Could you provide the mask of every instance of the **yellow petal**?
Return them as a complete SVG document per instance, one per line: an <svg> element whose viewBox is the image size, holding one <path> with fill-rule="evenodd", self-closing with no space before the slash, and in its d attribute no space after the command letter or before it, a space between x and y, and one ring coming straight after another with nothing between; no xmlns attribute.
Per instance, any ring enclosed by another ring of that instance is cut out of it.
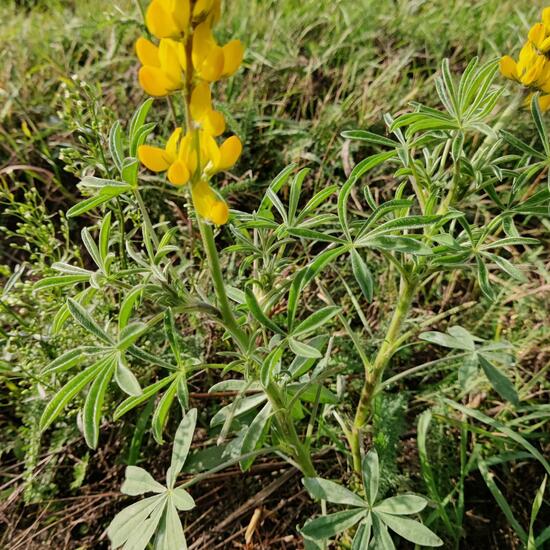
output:
<svg viewBox="0 0 550 550"><path fill-rule="evenodd" d="M236 72L242 62L244 54L244 46L240 40L234 40L223 46L224 61L223 72L224 77L230 76Z"/></svg>
<svg viewBox="0 0 550 550"><path fill-rule="evenodd" d="M219 79L222 74L224 66L224 56L223 49L217 45L212 44L209 53L202 63L197 69L200 77L209 82L213 82Z"/></svg>
<svg viewBox="0 0 550 550"><path fill-rule="evenodd" d="M178 186L186 184L189 180L190 174L188 167L180 160L176 160L170 167L168 171L168 178L171 183Z"/></svg>
<svg viewBox="0 0 550 550"><path fill-rule="evenodd" d="M209 84L205 82L200 82L193 90L191 95L190 106L191 115L194 120L199 121L205 117L212 108L211 93Z"/></svg>
<svg viewBox="0 0 550 550"><path fill-rule="evenodd" d="M224 141L220 147L220 162L217 167L218 171L226 170L232 167L236 163L242 152L242 144L240 140L237 136L232 136Z"/></svg>
<svg viewBox="0 0 550 550"><path fill-rule="evenodd" d="M225 121L224 117L222 113L218 111L210 110L203 118L201 122L202 128L208 133L214 137L220 136L225 130Z"/></svg>
<svg viewBox="0 0 550 550"><path fill-rule="evenodd" d="M218 200L212 205L209 216L210 221L217 225L221 225L226 224L229 218L229 209L226 203L222 200Z"/></svg>
<svg viewBox="0 0 550 550"><path fill-rule="evenodd" d="M170 39L161 39L159 47L159 58L161 67L165 74L173 83L174 89L182 88L183 83L182 68L180 63L178 54L177 43Z"/></svg>
<svg viewBox="0 0 550 550"><path fill-rule="evenodd" d="M517 65L518 75L520 76L528 70L536 60L537 56L536 50L531 42L527 41L522 48L520 52Z"/></svg>
<svg viewBox="0 0 550 550"><path fill-rule="evenodd" d="M217 144L215 139L209 134L201 130L200 134L201 156L201 166L204 171L205 167L209 173L214 173L221 162L221 151Z"/></svg>
<svg viewBox="0 0 550 550"><path fill-rule="evenodd" d="M166 147L166 154L168 159L170 163L174 162L178 156L178 146L180 141L182 130L181 128L177 128L171 135L167 142Z"/></svg>
<svg viewBox="0 0 550 550"><path fill-rule="evenodd" d="M141 145L138 149L138 157L141 163L147 167L150 170L154 172L162 172L167 170L169 166L164 150L157 147L146 145Z"/></svg>
<svg viewBox="0 0 550 550"><path fill-rule="evenodd" d="M539 48L542 53L548 53L550 50L550 37L546 37L540 45Z"/></svg>
<svg viewBox="0 0 550 550"><path fill-rule="evenodd" d="M543 56L537 56L536 62L531 65L521 77L521 82L526 86L530 86L536 84L536 83L543 73L546 67L546 58Z"/></svg>
<svg viewBox="0 0 550 550"><path fill-rule="evenodd" d="M184 43L182 42L178 42L177 45L177 53L179 62L183 72L187 72L187 54Z"/></svg>
<svg viewBox="0 0 550 550"><path fill-rule="evenodd" d="M138 58L143 65L153 66L156 67L160 67L159 50L157 46L150 41L142 37L140 37L136 42L136 51Z"/></svg>
<svg viewBox="0 0 550 550"><path fill-rule="evenodd" d="M140 68L138 75L141 87L143 88L145 92L152 96L159 97L165 96L171 91L172 81L168 79L162 70L158 68L149 66L144 66Z"/></svg>
<svg viewBox="0 0 550 550"><path fill-rule="evenodd" d="M221 16L221 0L214 0L212 8L210 13L210 17L211 25L215 25L219 20Z"/></svg>
<svg viewBox="0 0 550 550"><path fill-rule="evenodd" d="M178 152L178 157L188 168L191 174L194 174L197 168L197 153L194 144L194 137L188 133L180 140Z"/></svg>
<svg viewBox="0 0 550 550"><path fill-rule="evenodd" d="M198 214L206 218L209 214L212 207L215 202L215 195L206 181L202 180L192 186L192 197L194 206Z"/></svg>
<svg viewBox="0 0 550 550"><path fill-rule="evenodd" d="M201 65L203 61L208 55L211 45L215 43L212 34L211 29L208 22L203 22L196 27L193 34L193 40L192 51L193 63L196 68Z"/></svg>
<svg viewBox="0 0 550 550"><path fill-rule="evenodd" d="M543 92L549 94L550 94L550 77L546 77L546 79L544 80L540 80L537 84L538 88Z"/></svg>
<svg viewBox="0 0 550 550"><path fill-rule="evenodd" d="M206 16L214 6L214 0L197 0L193 12L194 19L198 19Z"/></svg>
<svg viewBox="0 0 550 550"><path fill-rule="evenodd" d="M548 95L544 95L539 97L539 105L542 112L547 112L550 108L550 94Z"/></svg>
<svg viewBox="0 0 550 550"><path fill-rule="evenodd" d="M503 76L509 79L518 80L517 64L511 56L503 56L500 61L500 71Z"/></svg>
<svg viewBox="0 0 550 550"><path fill-rule="evenodd" d="M172 0L172 9L171 11L173 19L180 31L185 34L190 23L190 0Z"/></svg>
<svg viewBox="0 0 550 550"><path fill-rule="evenodd" d="M547 7L543 9L542 16L542 21L546 28L548 33L550 34L550 7Z"/></svg>
<svg viewBox="0 0 550 550"><path fill-rule="evenodd" d="M192 191L193 203L198 214L202 217L218 225L221 225L226 223L229 217L229 210L226 203L218 197L210 187L206 181L202 180L193 186Z"/></svg>
<svg viewBox="0 0 550 550"><path fill-rule="evenodd" d="M544 40L545 36L545 26L541 23L535 23L531 28L528 34L529 40L538 48Z"/></svg>
<svg viewBox="0 0 550 550"><path fill-rule="evenodd" d="M153 0L149 6L146 15L146 24L149 31L158 39L180 35L180 31L170 13L165 8L165 3L160 0Z"/></svg>

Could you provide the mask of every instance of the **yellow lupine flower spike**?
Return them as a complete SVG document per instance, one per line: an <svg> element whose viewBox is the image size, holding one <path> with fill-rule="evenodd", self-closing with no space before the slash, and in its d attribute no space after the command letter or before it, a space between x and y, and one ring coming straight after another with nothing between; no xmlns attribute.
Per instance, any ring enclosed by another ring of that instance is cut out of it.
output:
<svg viewBox="0 0 550 550"><path fill-rule="evenodd" d="M220 18L221 0L152 0L146 12L146 24L151 34L159 40L158 45L142 37L136 42L136 51L142 66L139 71L139 81L144 90L152 96L161 97L183 89L182 97L186 104L187 128L185 132L180 128L173 132L164 148L144 144L138 148L138 158L146 168L157 173L166 173L168 181L174 185L182 186L190 182L192 198L198 215L211 222L220 225L227 222L229 215L228 207L224 200L214 191L209 182L212 176L221 171L229 169L236 163L242 152L242 144L238 137L231 136L219 145L215 138L223 134L226 128L225 119L222 113L214 109L210 87L211 83L234 74L242 62L245 49L239 40L233 40L221 47L213 36L212 27Z"/></svg>

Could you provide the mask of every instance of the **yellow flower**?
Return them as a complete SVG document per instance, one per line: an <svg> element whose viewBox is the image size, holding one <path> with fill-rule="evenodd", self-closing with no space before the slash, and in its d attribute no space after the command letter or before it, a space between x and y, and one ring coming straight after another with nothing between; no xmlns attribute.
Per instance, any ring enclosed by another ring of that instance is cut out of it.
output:
<svg viewBox="0 0 550 550"><path fill-rule="evenodd" d="M207 179L217 173L231 168L237 161L242 151L242 144L236 136L232 136L227 139L219 146L214 138L207 132L203 130L197 130L197 138L195 142L195 132L189 132L182 138L182 129L178 128L173 132L164 149L155 146L145 145L140 146L138 152L139 159L149 170L159 173L167 171L168 180L174 185L180 186L188 183L192 175L196 173L203 179ZM196 147L198 141L198 152Z"/></svg>
<svg viewBox="0 0 550 550"><path fill-rule="evenodd" d="M209 82L213 82L225 77L228 77L235 73L242 61L244 54L244 47L239 40L234 40L222 47L217 44L212 34L211 26L207 20L197 26L193 34L193 44L192 55L193 65L198 77Z"/></svg>
<svg viewBox="0 0 550 550"><path fill-rule="evenodd" d="M168 179L174 185L184 185L190 180L190 173L188 167L179 158L178 151L180 148L182 129L178 127L170 137L164 149L148 145L143 145L138 148L138 158L149 170L159 173L168 171Z"/></svg>
<svg viewBox="0 0 550 550"><path fill-rule="evenodd" d="M152 96L161 97L183 88L184 84L185 58L184 52L182 52L183 45L171 39L166 38L161 40L158 47L148 40L144 38L139 38L136 43L136 51L139 59L143 66L139 69L139 82L145 92Z"/></svg>
<svg viewBox="0 0 550 550"><path fill-rule="evenodd" d="M147 9L146 18L146 25L151 34L160 39L165 38L178 38L183 36L188 32L190 21L190 0L153 0Z"/></svg>
<svg viewBox="0 0 550 550"><path fill-rule="evenodd" d="M518 73L517 63L511 56L507 55L501 58L500 63L500 71L502 75L506 78L520 82Z"/></svg>
<svg viewBox="0 0 550 550"><path fill-rule="evenodd" d="M192 186L192 195L194 205L198 214L209 221L217 225L222 225L228 222L229 215L229 210L227 204L221 199L217 195L211 188L206 180L201 180Z"/></svg>
<svg viewBox="0 0 550 550"><path fill-rule="evenodd" d="M528 37L520 52L517 63L513 58L507 55L500 59L500 72L505 77L520 83L531 92L538 91L548 94L550 93L550 60L547 55L550 51L550 8L546 8L542 14L542 21L533 25L529 30ZM540 102L542 110L547 105L547 101L543 95Z"/></svg>
<svg viewBox="0 0 550 550"><path fill-rule="evenodd" d="M200 82L193 90L190 101L190 108L191 116L194 122L198 123L198 126L214 137L221 135L225 130L225 121L223 116L220 112L213 110L212 105L211 93L209 84L205 82Z"/></svg>
<svg viewBox="0 0 550 550"><path fill-rule="evenodd" d="M538 51L542 53L547 53L550 49L550 33L544 23L537 23L532 26L529 32L528 37L529 40Z"/></svg>

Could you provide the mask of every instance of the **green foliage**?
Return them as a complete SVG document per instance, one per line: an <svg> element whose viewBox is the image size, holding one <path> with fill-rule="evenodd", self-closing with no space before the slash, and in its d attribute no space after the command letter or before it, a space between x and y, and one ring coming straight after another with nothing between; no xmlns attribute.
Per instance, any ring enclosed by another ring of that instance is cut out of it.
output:
<svg viewBox="0 0 550 550"><path fill-rule="evenodd" d="M529 548L543 547L550 534L541 527L546 477L537 480L526 521L495 475L496 468L526 462L550 472L543 450L548 409L537 400L547 390L545 366L535 373L522 366L522 354L547 341L547 331L533 321L546 311L528 300L548 277L545 252L549 193L547 131L536 101L531 104L531 119L511 120L494 61L461 63L477 53L484 60L514 35L501 21L515 17L511 2L488 1L482 7L439 3L369 2L360 10L346 1L314 3L277 2L278 32L259 14L266 2L228 3L232 27L248 30L248 71L223 88L221 111L242 112L228 122L247 142L239 180L222 189L234 203L231 224L214 235L223 249L217 273L204 255L214 236L200 247L195 214L180 214L185 195L138 171L137 150L153 129L168 127L160 103L129 96L122 76L130 64L127 54L139 23L129 2L99 10L97 3L53 3L30 13L31 24L48 23L38 45L33 37L26 57L10 42L0 74L10 73L0 120L7 125L0 154L48 166L48 175L26 167L19 176L1 177L2 231L11 248L7 262L21 265L5 283L0 303L0 377L10 418L2 453L26 460L27 501L49 497L57 491L56 460L36 474L42 448L55 454L80 431L90 449L102 445L106 423L121 423L131 435L120 443L128 466L122 492L134 496L155 492L118 513L108 531L113 547L154 544L156 548L182 548L186 544L179 512L189 512L195 505L185 488L233 464L248 473L260 455L272 453L301 469L311 497L349 508L307 520L302 529L307 544L318 548L337 535L343 548L393 547L392 534L424 546L464 545L467 476L478 475L518 539ZM136 463L152 459L139 453L145 441L168 442L181 415L165 487ZM191 386L224 398L200 410L203 449L188 455L197 417ZM355 464L354 478L339 470L337 483L320 477L317 457L329 451L340 453L338 464ZM417 437L422 484L416 481L410 450L403 450L403 436L419 410ZM73 472L72 491L85 484L94 452L86 451ZM443 52L458 43L466 49L442 64L434 86L429 82ZM15 28L27 25L12 1L0 8ZM42 66L42 55L55 58L62 85L51 93L57 78ZM20 86L23 75L38 72L38 89ZM312 169L292 164L276 175L281 165L305 157ZM477 300L470 314L450 301ZM492 39L470 52L481 32ZM61 106L55 120L44 97ZM79 22L94 15L97 25L81 28ZM177 487L182 470L194 477ZM507 321L510 302L519 321ZM385 393L385 387L399 383L399 393ZM459 64L466 67L460 79L452 73ZM408 492L410 486L428 495L428 499ZM69 174L80 179L76 192ZM108 44L105 29L115 28ZM421 44L423 61L413 52ZM78 44L70 35L79 27Z"/></svg>
<svg viewBox="0 0 550 550"><path fill-rule="evenodd" d="M431 547L443 546L443 542L430 530L417 521L403 517L421 512L427 505L427 500L420 496L404 494L382 500L378 500L379 480L379 466L377 452L372 450L365 456L362 466L363 487L366 499L362 498L334 482L320 478L306 478L302 481L312 498L342 505L353 506L349 510L322 516L311 520L304 525L301 530L305 537L317 541L328 539L359 523L351 548L367 548L371 542L371 535L375 544L384 544L384 548L395 548L388 532L388 528L405 539L416 544Z"/></svg>

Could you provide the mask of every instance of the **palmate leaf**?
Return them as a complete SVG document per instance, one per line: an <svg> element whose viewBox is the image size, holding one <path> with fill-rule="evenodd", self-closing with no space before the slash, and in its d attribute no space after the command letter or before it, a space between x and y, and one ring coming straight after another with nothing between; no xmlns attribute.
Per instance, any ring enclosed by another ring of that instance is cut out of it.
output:
<svg viewBox="0 0 550 550"><path fill-rule="evenodd" d="M49 427L73 398L103 370L113 359L109 356L100 360L76 375L60 389L47 405L40 419L40 429L44 430Z"/></svg>
<svg viewBox="0 0 550 550"><path fill-rule="evenodd" d="M113 416L114 420L118 420L122 416L131 410L149 399L167 385L171 383L178 374L174 373L150 385L143 389L141 395L137 396L132 396L124 400L116 409Z"/></svg>
<svg viewBox="0 0 550 550"><path fill-rule="evenodd" d="M107 387L113 376L117 363L117 357L112 357L98 373L88 392L83 409L83 430L85 439L88 446L93 449L97 448L102 408Z"/></svg>
<svg viewBox="0 0 550 550"><path fill-rule="evenodd" d="M394 515L407 515L416 514L422 511L427 506L427 500L423 497L416 495L398 495L386 499L378 504L373 509L374 511L388 513Z"/></svg>
<svg viewBox="0 0 550 550"><path fill-rule="evenodd" d="M107 344L114 344L112 338L102 329L81 304L71 298L68 298L67 305L70 313L77 322L87 331L102 341Z"/></svg>
<svg viewBox="0 0 550 550"><path fill-rule="evenodd" d="M368 503L354 493L337 483L332 481L320 478L304 478L302 482L312 497L319 500L325 500L329 502L357 507L367 507Z"/></svg>
<svg viewBox="0 0 550 550"><path fill-rule="evenodd" d="M428 528L419 522L400 516L396 516L378 511L373 513L394 532L409 541L419 545L434 547L438 547L443 545L443 541Z"/></svg>
<svg viewBox="0 0 550 550"><path fill-rule="evenodd" d="M293 329L292 334L293 337L300 336L309 333L318 329L329 321L329 320L340 312L340 308L336 306L327 306L316 311L307 318L301 322Z"/></svg>
<svg viewBox="0 0 550 550"><path fill-rule="evenodd" d="M176 479L187 458L194 433L197 413L196 409L192 409L181 421L174 439L171 464L166 473L167 487L161 485L144 469L130 465L126 470L126 479L121 489L123 493L131 495L140 495L151 491L158 494L133 504L121 511L113 520L106 531L114 549L123 546L127 550L144 550L155 533L155 549L170 550L183 550L187 548L183 529L177 510L186 511L195 507L195 503L191 495L182 487L174 487Z"/></svg>
<svg viewBox="0 0 550 550"><path fill-rule="evenodd" d="M142 468L135 466L127 466L125 473L125 480L121 488L121 492L127 495L134 496L141 495L149 492L160 493L166 491L166 488L155 480L147 471Z"/></svg>
<svg viewBox="0 0 550 550"><path fill-rule="evenodd" d="M365 520L361 523L357 530L352 542L351 550L363 550L368 549L371 537L372 525L372 517L370 513Z"/></svg>
<svg viewBox="0 0 550 550"><path fill-rule="evenodd" d="M303 535L314 540L326 540L352 527L367 515L368 511L364 508L347 510L323 516L318 517L308 521L301 529Z"/></svg>
<svg viewBox="0 0 550 550"><path fill-rule="evenodd" d="M364 458L362 464L362 478L367 500L372 507L376 501L378 493L380 479L379 462L378 455L375 449L372 449Z"/></svg>
<svg viewBox="0 0 550 550"><path fill-rule="evenodd" d="M519 405L519 400L517 392L511 381L496 367L480 353L478 356L479 364L495 391L504 399L517 406Z"/></svg>
<svg viewBox="0 0 550 550"><path fill-rule="evenodd" d="M173 502L173 497L170 497L167 504L164 514L157 533L154 546L155 550L187 550L187 545L183 528L176 507Z"/></svg>
<svg viewBox="0 0 550 550"><path fill-rule="evenodd" d="M146 498L127 507L117 514L109 526L107 532L113 548L118 548L125 544L126 542L136 530L140 528L146 519L159 509L163 511L166 500L166 494L162 494Z"/></svg>
<svg viewBox="0 0 550 550"><path fill-rule="evenodd" d="M266 403L250 424L246 432L240 451L242 455L248 454L257 449L261 444L267 431L267 427L272 413L271 403ZM245 459L240 462L241 469L244 473L251 467L256 457L252 456L246 459Z"/></svg>
<svg viewBox="0 0 550 550"><path fill-rule="evenodd" d="M193 437L197 419L197 409L191 409L184 416L178 427L174 440L171 463L167 477L167 487L173 488L178 474L180 473L187 458Z"/></svg>
<svg viewBox="0 0 550 550"><path fill-rule="evenodd" d="M364 260L356 249L351 249L351 257L352 271L355 278L360 287L363 294L368 301L371 302L373 298L374 288L374 281L373 276L365 261Z"/></svg>

